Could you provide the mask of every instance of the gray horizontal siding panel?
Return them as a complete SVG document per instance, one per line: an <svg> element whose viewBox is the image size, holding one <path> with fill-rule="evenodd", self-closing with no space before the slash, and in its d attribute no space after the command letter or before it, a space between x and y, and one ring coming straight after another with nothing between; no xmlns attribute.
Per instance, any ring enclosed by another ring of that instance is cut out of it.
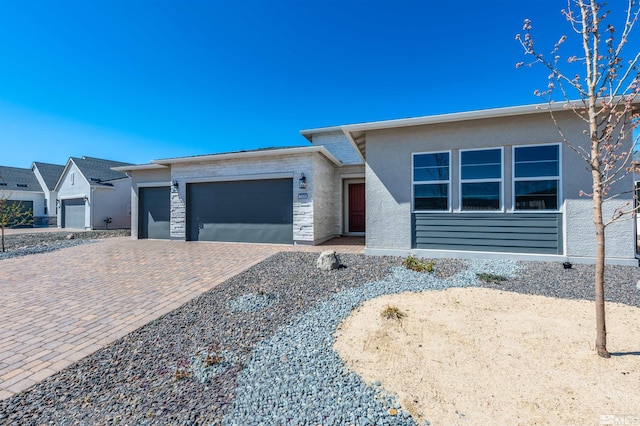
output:
<svg viewBox="0 0 640 426"><path fill-rule="evenodd" d="M557 221L556 217L551 218L547 217L537 218L528 216L522 217L518 214L496 214L496 218L478 218L477 216L469 214L458 214L452 213L452 218L433 218L426 222L417 221L415 225L422 226L439 226L472 227L474 228L483 226L493 228L495 227L497 222L507 219L507 222L500 224L506 229L513 227L521 229L524 224L529 228L546 228L556 225ZM423 214L415 214L416 217L422 217Z"/></svg>
<svg viewBox="0 0 640 426"><path fill-rule="evenodd" d="M494 226L475 226L471 223L467 225L416 225L416 232L436 232L445 229L455 228L467 232L490 233L496 233L495 223ZM504 234L556 234L556 224L555 223L550 223L544 227L536 227L532 226L525 228L521 226L511 226L508 224L502 225L500 232Z"/></svg>
<svg viewBox="0 0 640 426"><path fill-rule="evenodd" d="M522 241L551 241L555 244L557 241L557 233L515 233L493 232L489 232L492 239L505 242L509 240ZM449 239L452 237L452 232L448 231L416 231L415 236L416 242L420 242L421 239L440 239L438 238ZM459 230L463 232L456 232L466 240L470 240L474 239L487 241L487 232L466 232Z"/></svg>
<svg viewBox="0 0 640 426"><path fill-rule="evenodd" d="M416 213L412 215L412 247L418 249L433 249L448 250L545 254L563 254L562 237L562 215L558 213L520 214L508 213L486 214L461 214L457 213L445 214Z"/></svg>

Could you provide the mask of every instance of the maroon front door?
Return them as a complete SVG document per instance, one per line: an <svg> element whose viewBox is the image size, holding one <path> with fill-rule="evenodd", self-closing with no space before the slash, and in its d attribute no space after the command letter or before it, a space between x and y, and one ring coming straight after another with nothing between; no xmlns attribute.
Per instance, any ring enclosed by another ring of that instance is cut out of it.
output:
<svg viewBox="0 0 640 426"><path fill-rule="evenodd" d="M365 183L348 184L348 233L365 232Z"/></svg>

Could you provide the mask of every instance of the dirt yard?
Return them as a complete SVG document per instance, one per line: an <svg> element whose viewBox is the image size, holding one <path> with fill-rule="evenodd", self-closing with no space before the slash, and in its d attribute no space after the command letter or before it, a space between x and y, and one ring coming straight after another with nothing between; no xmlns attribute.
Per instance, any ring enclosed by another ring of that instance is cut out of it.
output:
<svg viewBox="0 0 640 426"><path fill-rule="evenodd" d="M637 424L616 421L640 421L640 308L612 303L607 304L608 349L614 355L608 360L597 356L594 349L595 333L594 302L561 299L480 288L453 288L447 290L386 296L371 300L356 310L343 323L336 334L335 350L369 384L380 381L384 389L399 396L399 401L421 425L426 418L434 425L533 424ZM398 308L405 316L400 320L383 318L381 314L387 306Z"/></svg>

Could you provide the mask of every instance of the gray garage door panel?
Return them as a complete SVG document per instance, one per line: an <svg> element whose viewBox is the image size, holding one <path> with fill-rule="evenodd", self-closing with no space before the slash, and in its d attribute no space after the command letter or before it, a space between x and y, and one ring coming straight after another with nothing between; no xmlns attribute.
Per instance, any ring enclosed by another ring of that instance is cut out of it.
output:
<svg viewBox="0 0 640 426"><path fill-rule="evenodd" d="M270 180L259 180L187 184L187 216L188 240L197 241L210 241L276 243L289 244L293 243L293 179L274 179Z"/></svg>
<svg viewBox="0 0 640 426"><path fill-rule="evenodd" d="M170 187L148 187L146 188L139 188L139 211L138 238L163 239L170 239Z"/></svg>
<svg viewBox="0 0 640 426"><path fill-rule="evenodd" d="M85 229L85 203L83 199L71 199L62 201L62 228Z"/></svg>
<svg viewBox="0 0 640 426"><path fill-rule="evenodd" d="M15 225L19 220L13 220L8 223L8 227L15 227L20 228L33 227L33 201L15 200L7 200L7 206L18 205L20 206L20 212L28 212L29 214L27 223L19 225ZM25 217L21 217L22 220Z"/></svg>

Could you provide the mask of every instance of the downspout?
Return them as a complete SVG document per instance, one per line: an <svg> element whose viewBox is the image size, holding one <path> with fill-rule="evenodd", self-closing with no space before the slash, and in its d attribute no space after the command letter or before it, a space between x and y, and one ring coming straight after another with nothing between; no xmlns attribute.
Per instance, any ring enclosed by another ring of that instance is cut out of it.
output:
<svg viewBox="0 0 640 426"><path fill-rule="evenodd" d="M88 202L89 203L90 217L90 230L93 230L94 210L92 204L93 204L94 192L96 188L93 186L91 186L90 195Z"/></svg>

